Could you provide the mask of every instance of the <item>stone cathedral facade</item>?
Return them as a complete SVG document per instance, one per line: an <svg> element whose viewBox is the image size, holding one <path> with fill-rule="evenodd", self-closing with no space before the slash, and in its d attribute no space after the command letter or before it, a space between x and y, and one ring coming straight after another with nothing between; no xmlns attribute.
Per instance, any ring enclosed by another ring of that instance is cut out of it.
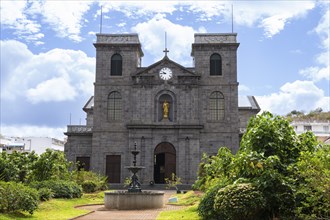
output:
<svg viewBox="0 0 330 220"><path fill-rule="evenodd" d="M140 65L143 53L139 39L137 34L97 34L97 39L94 45L96 49L96 71L94 95L86 104L83 109L87 115L87 123L83 126L69 125L66 133L68 137L65 149L66 157L71 161L79 161L83 168L107 175L110 183L122 183L130 175L125 166L132 165L133 158L130 152L136 146L140 153L137 159L139 165L145 167L139 175L139 179L142 184L149 184L151 180L156 184L163 184L166 178L174 173L182 179L182 183L190 185L196 180L198 168L203 152L213 156L221 146L225 146L236 152L239 146L240 136L244 130L249 117L256 114L260 109L254 96L238 97L237 63L237 52L239 44L236 40L236 33L228 34L195 34L191 52L194 63L194 67L185 67L170 59L166 47L163 59L145 68Z"/></svg>

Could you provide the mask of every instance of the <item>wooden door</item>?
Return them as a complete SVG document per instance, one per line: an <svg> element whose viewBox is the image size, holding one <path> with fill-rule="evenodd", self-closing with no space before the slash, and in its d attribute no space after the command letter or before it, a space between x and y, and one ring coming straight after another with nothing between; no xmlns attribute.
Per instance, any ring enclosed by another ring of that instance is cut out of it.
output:
<svg viewBox="0 0 330 220"><path fill-rule="evenodd" d="M121 156L119 155L107 155L106 158L106 174L108 177L108 182L111 183L120 183L121 165Z"/></svg>

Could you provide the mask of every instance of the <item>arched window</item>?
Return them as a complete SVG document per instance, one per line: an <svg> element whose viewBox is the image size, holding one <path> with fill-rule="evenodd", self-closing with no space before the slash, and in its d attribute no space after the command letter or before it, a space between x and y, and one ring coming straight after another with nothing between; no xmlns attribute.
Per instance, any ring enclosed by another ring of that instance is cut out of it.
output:
<svg viewBox="0 0 330 220"><path fill-rule="evenodd" d="M122 117L122 100L121 96L119 92L111 92L108 97L107 112L108 121L109 120L111 121L116 120L120 120Z"/></svg>
<svg viewBox="0 0 330 220"><path fill-rule="evenodd" d="M210 75L222 75L222 63L221 56L219 54L215 53L211 55L210 60Z"/></svg>
<svg viewBox="0 0 330 220"><path fill-rule="evenodd" d="M114 54L111 58L111 75L114 76L121 76L122 74L122 56L118 54Z"/></svg>
<svg viewBox="0 0 330 220"><path fill-rule="evenodd" d="M211 94L209 100L209 114L210 120L223 120L224 118L224 108L225 110L224 101L224 97L222 93L217 91Z"/></svg>

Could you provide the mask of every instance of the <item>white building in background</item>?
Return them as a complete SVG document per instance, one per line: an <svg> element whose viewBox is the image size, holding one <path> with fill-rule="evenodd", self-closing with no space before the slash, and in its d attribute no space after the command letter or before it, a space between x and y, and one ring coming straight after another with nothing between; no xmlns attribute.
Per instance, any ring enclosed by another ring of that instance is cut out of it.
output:
<svg viewBox="0 0 330 220"><path fill-rule="evenodd" d="M35 153L39 155L43 153L49 148L55 150L64 151L64 146L65 142L64 141L53 138L45 137L4 137L2 138L1 139L1 151L6 151L4 152L12 153L13 151L26 152L30 152L35 151Z"/></svg>
<svg viewBox="0 0 330 220"><path fill-rule="evenodd" d="M309 131L313 132L318 139L319 140L325 143L330 143L330 121L292 121L291 124L298 135L306 132Z"/></svg>

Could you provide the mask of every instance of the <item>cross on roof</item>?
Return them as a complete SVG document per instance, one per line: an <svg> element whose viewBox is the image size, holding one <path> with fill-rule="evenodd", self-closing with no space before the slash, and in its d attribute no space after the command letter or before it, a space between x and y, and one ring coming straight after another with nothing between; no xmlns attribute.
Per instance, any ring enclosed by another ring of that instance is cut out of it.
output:
<svg viewBox="0 0 330 220"><path fill-rule="evenodd" d="M167 56L167 54L169 51L166 47L165 50L162 51L166 54L164 55Z"/></svg>
<svg viewBox="0 0 330 220"><path fill-rule="evenodd" d="M169 51L167 48L167 34L165 31L165 50L162 51L166 54L164 55L167 56L167 54Z"/></svg>

